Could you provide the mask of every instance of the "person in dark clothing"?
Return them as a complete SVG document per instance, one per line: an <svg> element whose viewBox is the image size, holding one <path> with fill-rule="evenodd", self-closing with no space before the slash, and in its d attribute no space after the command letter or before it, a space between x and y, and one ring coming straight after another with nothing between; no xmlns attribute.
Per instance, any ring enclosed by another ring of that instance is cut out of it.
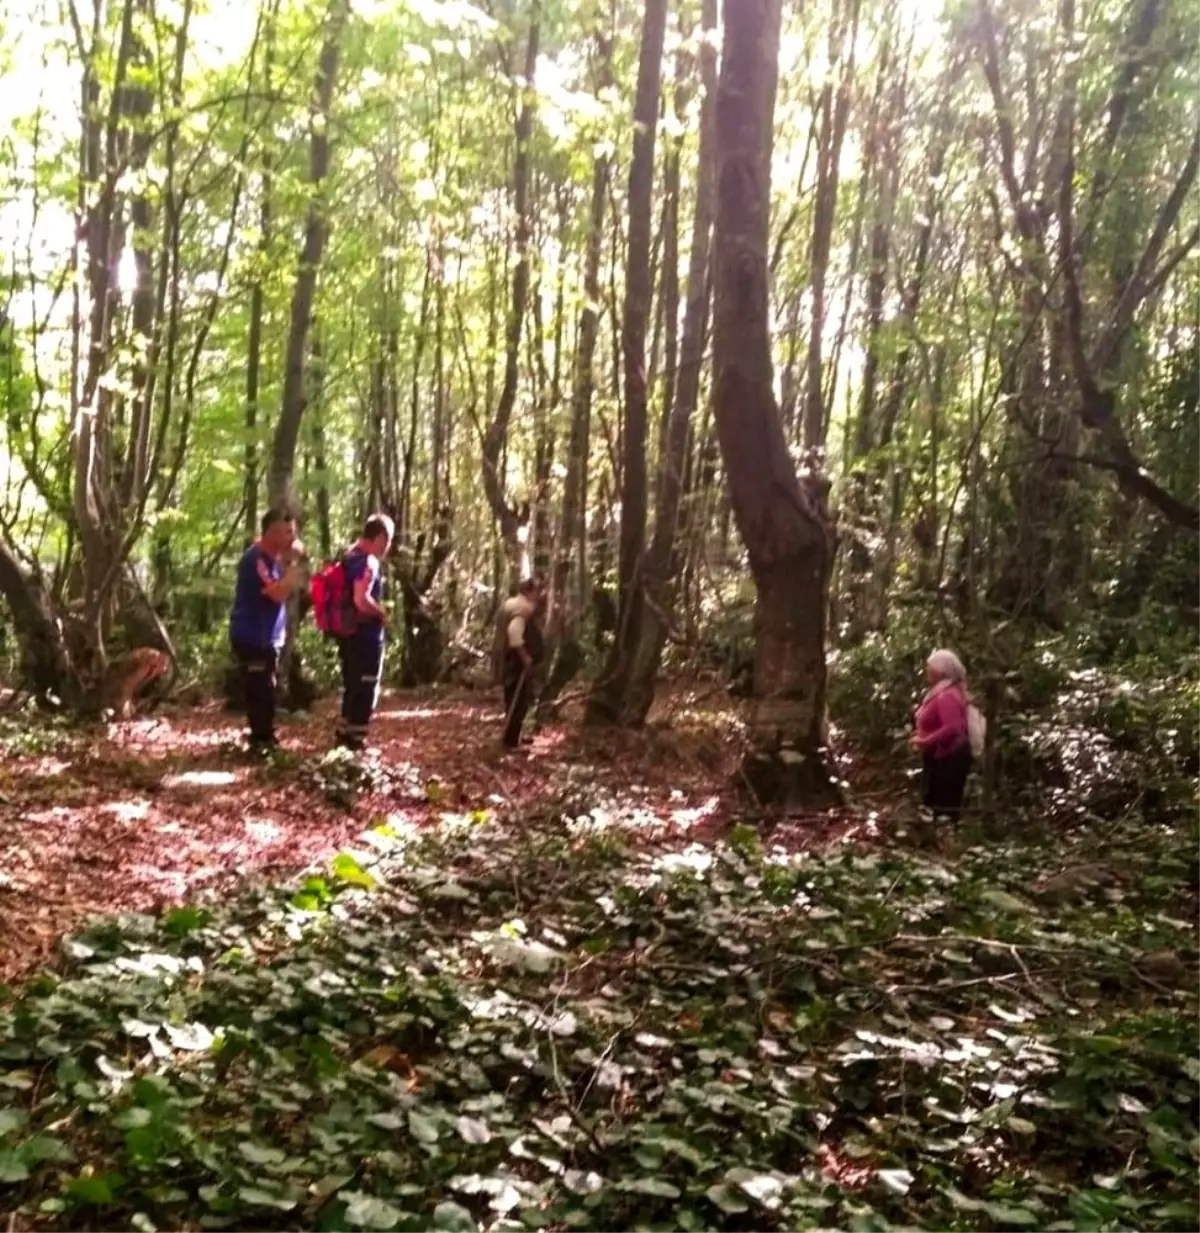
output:
<svg viewBox="0 0 1200 1233"><path fill-rule="evenodd" d="M535 671L543 656L544 642L538 614L544 594L537 579L527 579L520 584L517 594L504 603L500 619L504 629L504 654L502 674L505 710L503 743L506 749L517 749L521 742L521 731L533 697Z"/></svg>
<svg viewBox="0 0 1200 1233"><path fill-rule="evenodd" d="M282 509L272 508L262 517L260 537L245 551L238 565L234 597L230 619L230 640L241 676L251 750L265 750L277 745L275 723L278 657L286 636L286 601L304 583L304 573L298 561L304 550L297 540L294 517Z"/></svg>
<svg viewBox="0 0 1200 1233"><path fill-rule="evenodd" d="M367 519L361 537L344 555L346 579L355 616L355 629L351 635L338 639L343 688L342 709L337 731L338 745L354 750L364 749L371 719L377 704L384 656L385 634L389 614L382 605L383 593L382 562L389 550L394 532L394 523L387 515L377 514Z"/></svg>

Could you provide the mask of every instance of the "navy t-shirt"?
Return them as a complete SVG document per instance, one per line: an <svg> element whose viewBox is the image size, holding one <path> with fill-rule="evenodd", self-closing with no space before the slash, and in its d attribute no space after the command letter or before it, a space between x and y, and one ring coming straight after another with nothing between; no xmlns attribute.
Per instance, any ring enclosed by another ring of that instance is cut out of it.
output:
<svg viewBox="0 0 1200 1233"><path fill-rule="evenodd" d="M368 569L373 569L374 576L369 591L369 597L378 604L382 604L383 588L382 574L378 558L353 548L345 557L345 570L349 592L352 597L354 587ZM382 644L384 640L384 626L381 621L360 612L358 616L357 635L365 641Z"/></svg>
<svg viewBox="0 0 1200 1233"><path fill-rule="evenodd" d="M269 556L257 543L245 552L238 565L236 585L230 623L230 635L233 642L257 649L281 648L284 644L286 635L286 611L284 603L272 601L264 592L265 585L283 578L284 568L280 561Z"/></svg>

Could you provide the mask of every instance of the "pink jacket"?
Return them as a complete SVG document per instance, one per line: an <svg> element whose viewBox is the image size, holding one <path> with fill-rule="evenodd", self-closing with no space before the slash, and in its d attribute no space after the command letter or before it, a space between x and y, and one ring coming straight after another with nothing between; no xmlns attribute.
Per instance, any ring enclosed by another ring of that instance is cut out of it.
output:
<svg viewBox="0 0 1200 1233"><path fill-rule="evenodd" d="M916 719L917 741L922 750L930 753L936 758L946 757L956 752L968 741L967 704L963 690L956 686L941 685L929 691L918 708Z"/></svg>

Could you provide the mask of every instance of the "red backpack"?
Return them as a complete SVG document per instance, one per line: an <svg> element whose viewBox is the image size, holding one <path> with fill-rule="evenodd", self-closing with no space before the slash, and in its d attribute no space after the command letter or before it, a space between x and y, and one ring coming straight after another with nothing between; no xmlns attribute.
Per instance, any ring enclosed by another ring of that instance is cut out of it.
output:
<svg viewBox="0 0 1200 1233"><path fill-rule="evenodd" d="M326 635L339 638L350 637L357 631L357 613L354 607L351 588L346 570L346 553L313 575L310 584L310 596L317 628Z"/></svg>

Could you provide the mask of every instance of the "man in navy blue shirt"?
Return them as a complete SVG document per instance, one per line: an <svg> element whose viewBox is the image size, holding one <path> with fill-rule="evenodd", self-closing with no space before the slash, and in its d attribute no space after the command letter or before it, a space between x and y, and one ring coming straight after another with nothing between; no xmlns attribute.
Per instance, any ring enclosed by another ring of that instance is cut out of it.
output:
<svg viewBox="0 0 1200 1233"><path fill-rule="evenodd" d="M383 591L382 562L389 550L394 533L394 521L385 514L375 514L367 519L360 537L344 556L346 578L354 613L354 633L338 640L343 686L342 710L337 732L338 744L359 751L364 747L371 718L378 700L384 652L385 632L390 615L382 605Z"/></svg>
<svg viewBox="0 0 1200 1233"><path fill-rule="evenodd" d="M276 673L279 655L286 638L286 601L304 583L304 573L297 560L301 552L293 516L282 509L272 508L262 517L260 537L247 549L238 564L236 586L230 621L230 637L241 675L252 751L275 747Z"/></svg>

